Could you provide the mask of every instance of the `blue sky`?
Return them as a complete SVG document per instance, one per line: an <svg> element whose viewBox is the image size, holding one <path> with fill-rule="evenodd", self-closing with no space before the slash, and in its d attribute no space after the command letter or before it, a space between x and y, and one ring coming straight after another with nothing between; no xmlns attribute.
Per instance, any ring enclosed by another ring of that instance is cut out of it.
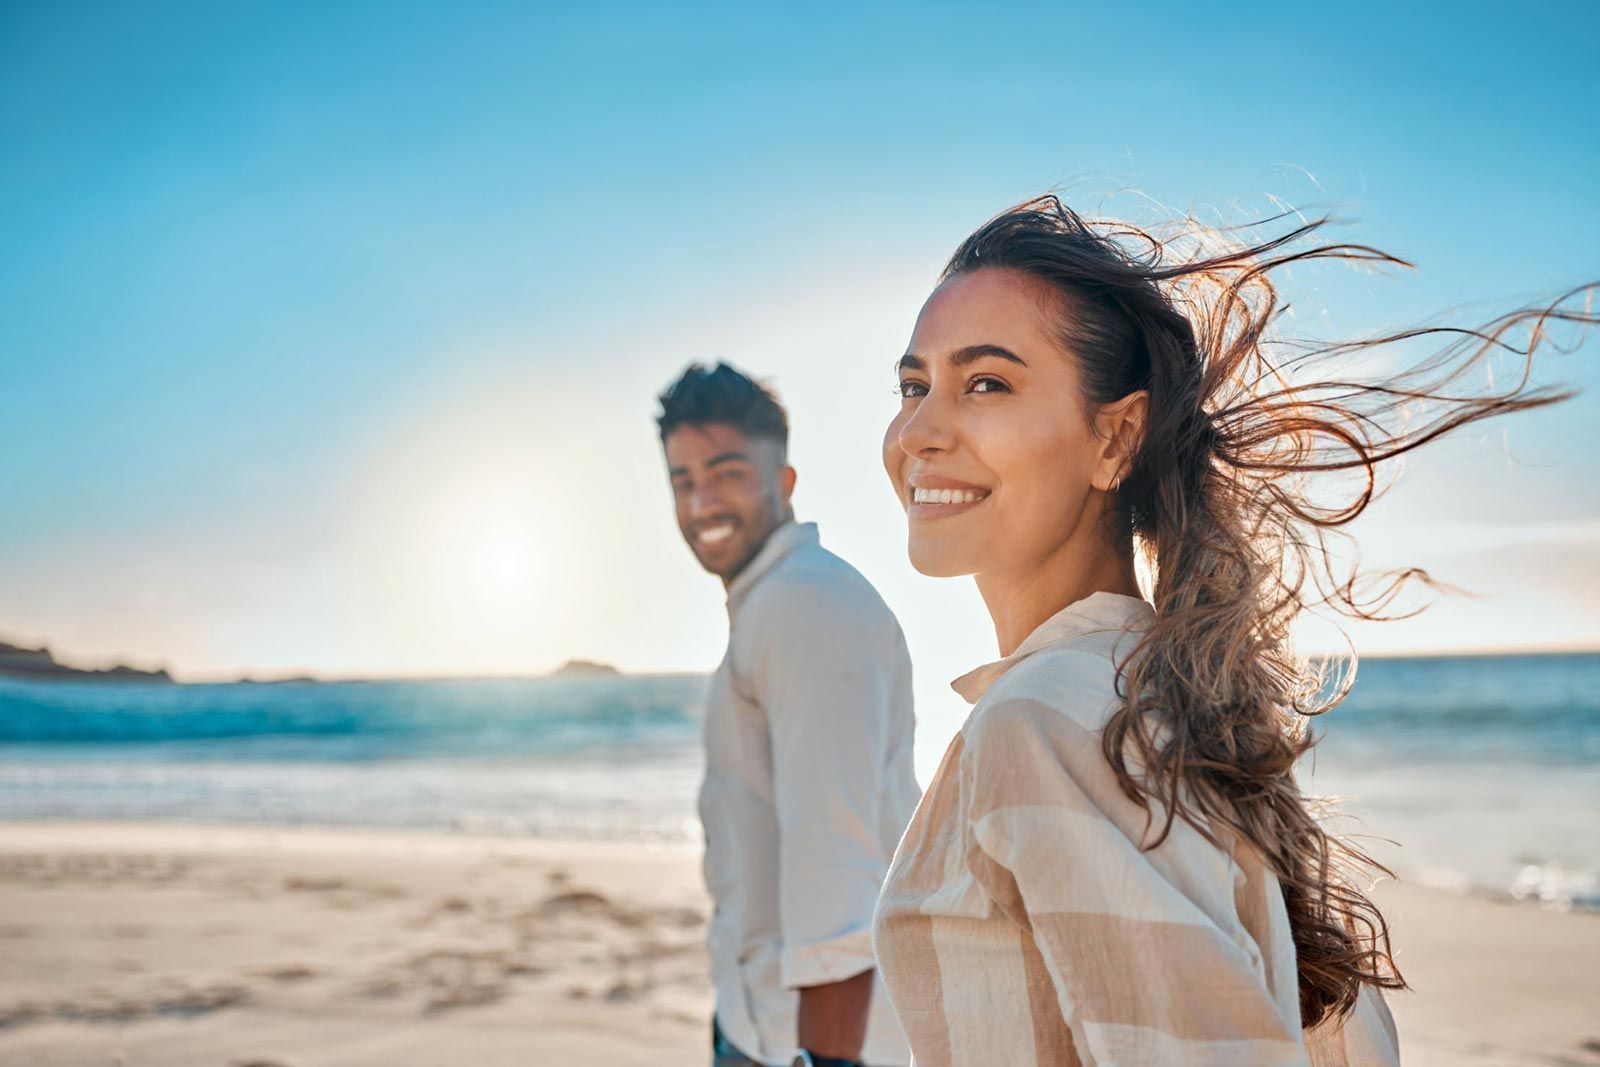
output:
<svg viewBox="0 0 1600 1067"><path fill-rule="evenodd" d="M1591 56L1600 16L1591 4L1413 10L1401 5L1045 5L972 12L940 5L654 7L497 4L9 4L0 10L0 234L0 635L47 641L85 663L123 655L199 677L243 670L410 673L536 670L581 655L643 669L705 669L721 655L721 594L677 542L652 429L653 394L689 359L728 358L774 380L792 407L801 514L877 582L905 620L925 684L939 684L992 652L992 636L967 583L935 583L911 573L876 448L893 406L890 369L942 259L984 217L1039 190L1059 187L1078 208L1154 221L1174 210L1227 222L1262 216L1280 200L1354 219L1346 233L1417 261L1406 277L1300 270L1289 294L1307 331L1358 335L1451 313L1470 320L1600 277L1600 76ZM1541 363L1540 376L1588 390L1563 408L1473 431L1410 462L1397 490L1358 531L1373 562L1423 563L1481 595L1442 603L1417 622L1355 632L1367 651L1600 646L1600 377L1594 341Z"/></svg>

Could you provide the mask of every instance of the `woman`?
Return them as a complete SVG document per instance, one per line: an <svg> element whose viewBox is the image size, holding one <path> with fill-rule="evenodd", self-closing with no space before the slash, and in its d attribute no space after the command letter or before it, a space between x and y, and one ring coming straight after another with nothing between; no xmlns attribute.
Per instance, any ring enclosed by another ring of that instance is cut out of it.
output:
<svg viewBox="0 0 1600 1067"><path fill-rule="evenodd" d="M1413 571L1365 588L1335 571L1323 539L1372 499L1374 466L1459 425L1560 400L1525 383L1484 396L1461 395L1460 374L1503 348L1516 328L1531 325L1530 352L1549 320L1592 322L1562 305L1510 315L1481 331L1422 331L1356 344L1296 348L1280 363L1267 330L1278 308L1270 277L1283 264L1317 257L1400 263L1365 246L1296 247L1320 222L1247 247L1216 251L1216 235L1190 233L1200 251L1169 263L1173 246L1126 226L1089 224L1049 196L1007 211L967 238L924 307L899 370L901 406L884 439L885 466L909 517L909 557L928 576L975 575L1004 657L955 681L974 709L947 753L897 851L874 920L879 967L920 1066L1039 1064L1397 1064L1396 1033L1379 991L1404 988L1381 915L1354 880L1372 861L1319 826L1295 785L1294 764L1311 743L1304 722L1339 698L1288 646L1290 624L1306 603L1331 603L1352 616L1374 618ZM1323 358L1432 332L1453 334L1453 345L1413 371L1383 382L1300 381ZM1343 471L1344 500L1314 500L1303 475ZM1135 548L1154 576L1151 599L1141 596Z"/></svg>

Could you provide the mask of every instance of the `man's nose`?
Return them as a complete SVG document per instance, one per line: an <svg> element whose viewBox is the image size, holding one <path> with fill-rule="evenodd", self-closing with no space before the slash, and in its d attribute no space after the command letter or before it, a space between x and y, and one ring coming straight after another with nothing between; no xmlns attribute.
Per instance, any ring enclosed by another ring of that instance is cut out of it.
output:
<svg viewBox="0 0 1600 1067"><path fill-rule="evenodd" d="M692 519L713 515L723 510L720 497L712 487L695 488L689 495L689 514Z"/></svg>

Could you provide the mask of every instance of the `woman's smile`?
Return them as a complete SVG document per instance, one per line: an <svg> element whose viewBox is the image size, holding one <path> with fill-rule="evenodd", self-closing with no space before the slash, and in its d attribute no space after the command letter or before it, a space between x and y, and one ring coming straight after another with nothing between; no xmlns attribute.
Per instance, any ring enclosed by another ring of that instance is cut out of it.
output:
<svg viewBox="0 0 1600 1067"><path fill-rule="evenodd" d="M923 521L949 517L970 511L984 503L991 494L991 489L947 478L925 475L914 475L908 479L906 506L908 518L913 521Z"/></svg>

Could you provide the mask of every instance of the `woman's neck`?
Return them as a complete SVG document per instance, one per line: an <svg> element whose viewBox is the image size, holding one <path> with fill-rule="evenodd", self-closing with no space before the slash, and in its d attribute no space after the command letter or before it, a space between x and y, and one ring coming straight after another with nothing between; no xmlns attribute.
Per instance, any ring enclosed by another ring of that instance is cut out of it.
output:
<svg viewBox="0 0 1600 1067"><path fill-rule="evenodd" d="M1001 657L1009 656L1034 629L1065 607L1100 591L1136 597L1141 596L1134 570L1131 547L1119 552L1098 541L1092 545L1065 543L1052 556L1036 564L1007 571L992 571L976 574L976 582L993 621Z"/></svg>

